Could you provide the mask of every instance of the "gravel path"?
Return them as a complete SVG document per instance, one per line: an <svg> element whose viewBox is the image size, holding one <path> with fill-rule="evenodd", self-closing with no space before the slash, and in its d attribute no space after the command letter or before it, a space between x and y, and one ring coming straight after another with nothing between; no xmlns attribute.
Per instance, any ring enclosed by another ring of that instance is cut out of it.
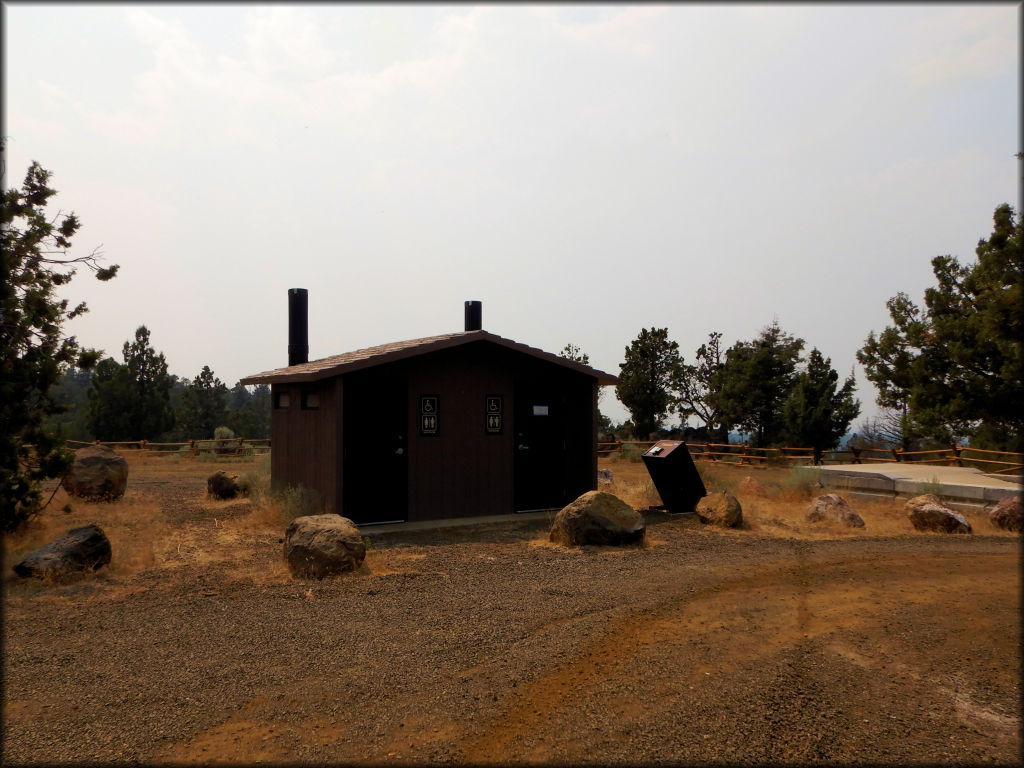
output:
<svg viewBox="0 0 1024 768"><path fill-rule="evenodd" d="M373 540L364 573L325 582L293 581L285 575L276 536L240 528L229 557L179 558L125 577L104 576L60 586L4 581L4 764L74 762L456 762L683 763L730 762L1016 763L1020 756L1020 540L1006 537L921 535L891 538L798 541L716 530L676 519L651 525L646 548L566 550L546 544L539 522L386 536ZM202 535L235 529L248 505L223 505L215 514L195 500L197 486L181 482L152 485L170 521L193 534L182 551L202 550Z"/></svg>

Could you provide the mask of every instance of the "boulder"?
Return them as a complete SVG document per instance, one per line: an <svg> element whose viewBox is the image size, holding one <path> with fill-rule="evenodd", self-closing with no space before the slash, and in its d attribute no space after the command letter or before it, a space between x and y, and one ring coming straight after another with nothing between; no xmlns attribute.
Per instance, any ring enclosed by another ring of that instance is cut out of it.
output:
<svg viewBox="0 0 1024 768"><path fill-rule="evenodd" d="M76 451L74 463L62 480L62 485L69 495L91 501L109 501L118 499L125 493L128 475L128 465L126 460L107 446L97 445L90 445Z"/></svg>
<svg viewBox="0 0 1024 768"><path fill-rule="evenodd" d="M745 476L738 486L738 491L741 493L755 496L764 497L768 494L764 485L759 481L751 476Z"/></svg>
<svg viewBox="0 0 1024 768"><path fill-rule="evenodd" d="M611 469L604 468L598 470L598 480L599 484L611 484L613 481L613 474Z"/></svg>
<svg viewBox="0 0 1024 768"><path fill-rule="evenodd" d="M365 544L356 525L349 519L336 514L321 514L299 517L293 520L286 530L284 541L284 555L292 575L297 577L321 579L328 576L359 569L365 558Z"/></svg>
<svg viewBox="0 0 1024 768"><path fill-rule="evenodd" d="M111 561L111 545L103 531L95 524L70 529L66 534L27 554L12 568L19 577L58 577L71 573L98 569Z"/></svg>
<svg viewBox="0 0 1024 768"><path fill-rule="evenodd" d="M996 527L1015 532L1022 532L1022 502L1019 496L1001 499L989 513L991 523Z"/></svg>
<svg viewBox="0 0 1024 768"><path fill-rule="evenodd" d="M972 533L972 527L962 515L944 506L938 497L933 494L925 494L909 499L905 506L908 512L908 517L916 530L933 531L951 533Z"/></svg>
<svg viewBox="0 0 1024 768"><path fill-rule="evenodd" d="M236 478L227 476L223 471L219 471L209 477L207 481L207 492L209 495L219 499L231 499L236 497L241 491L241 487L236 483Z"/></svg>
<svg viewBox="0 0 1024 768"><path fill-rule="evenodd" d="M738 500L731 494L725 491L712 491L705 496L697 503L696 512L702 523L716 525L722 527L738 527L742 525L742 508Z"/></svg>
<svg viewBox="0 0 1024 768"><path fill-rule="evenodd" d="M838 494L832 493L819 496L811 502L806 515L806 519L811 522L832 521L837 522L849 527L864 527L865 523L859 515L851 509L846 500Z"/></svg>
<svg viewBox="0 0 1024 768"><path fill-rule="evenodd" d="M645 534L645 524L642 515L616 496L606 492L588 491L558 512L549 534L550 541L566 545L617 545L634 544L643 541Z"/></svg>

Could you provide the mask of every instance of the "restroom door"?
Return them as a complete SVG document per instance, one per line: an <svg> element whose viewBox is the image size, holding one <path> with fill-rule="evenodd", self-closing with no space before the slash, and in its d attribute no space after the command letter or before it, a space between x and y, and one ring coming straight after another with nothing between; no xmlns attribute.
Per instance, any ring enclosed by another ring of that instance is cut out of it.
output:
<svg viewBox="0 0 1024 768"><path fill-rule="evenodd" d="M407 384L405 378L368 371L345 376L343 430L344 457L343 468L343 515L359 525L406 521L408 505L408 451Z"/></svg>
<svg viewBox="0 0 1024 768"><path fill-rule="evenodd" d="M514 507L517 512L561 508L564 504L564 407L561 399L552 397L550 392L536 387L519 387L515 395L514 452L515 456Z"/></svg>

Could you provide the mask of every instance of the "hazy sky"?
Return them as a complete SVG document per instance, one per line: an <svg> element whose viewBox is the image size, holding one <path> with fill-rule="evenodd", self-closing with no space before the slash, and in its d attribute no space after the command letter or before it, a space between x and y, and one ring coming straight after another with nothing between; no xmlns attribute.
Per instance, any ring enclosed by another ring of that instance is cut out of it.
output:
<svg viewBox="0 0 1024 768"><path fill-rule="evenodd" d="M65 292L74 301L87 300L91 312L67 325L80 341L121 359L121 345L144 323L173 373L192 378L207 363L224 383L287 363L287 288L309 288L310 358L462 329L464 299L482 300L484 329L555 353L572 341L600 368L617 374L625 348L643 327L666 327L688 361L711 330L723 333L723 345L754 338L772 320L824 353L843 377L855 366L864 413L874 413L874 391L854 358L869 332L887 325L886 300L902 290L918 301L934 281L929 260L940 253L971 260L998 203L1019 204L1019 5L794 5L546 6L42 4L4 3L6 184L19 183L32 159L52 171L59 206L82 218L75 254L100 246L121 274L106 284L81 273ZM628 414L608 395L602 409L617 422Z"/></svg>

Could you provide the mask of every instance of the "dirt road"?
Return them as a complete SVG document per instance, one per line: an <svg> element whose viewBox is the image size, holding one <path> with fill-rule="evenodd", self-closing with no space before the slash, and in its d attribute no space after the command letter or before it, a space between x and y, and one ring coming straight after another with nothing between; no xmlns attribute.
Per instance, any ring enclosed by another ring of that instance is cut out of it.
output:
<svg viewBox="0 0 1024 768"><path fill-rule="evenodd" d="M281 563L279 537L243 504L203 503L201 479L182 476L128 498L111 525L135 534L157 529L151 562L60 586L4 580L4 763L97 762L527 762L670 763L736 762L1015 763L1020 757L1020 537L992 533L788 538L757 530L723 531L680 520L651 520L646 548L567 550L547 544L539 522L374 539L363 574L326 582L292 581ZM166 528L124 516L132 508L169 521ZM73 513L102 518L103 508Z"/></svg>

